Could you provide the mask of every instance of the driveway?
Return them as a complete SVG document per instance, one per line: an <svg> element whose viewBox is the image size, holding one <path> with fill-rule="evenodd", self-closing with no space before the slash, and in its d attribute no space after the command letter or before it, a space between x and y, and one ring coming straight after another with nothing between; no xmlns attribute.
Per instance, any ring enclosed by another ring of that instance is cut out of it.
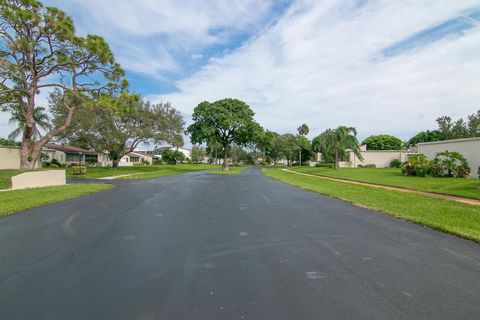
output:
<svg viewBox="0 0 480 320"><path fill-rule="evenodd" d="M240 175L214 175L198 172L149 180L115 182L116 189L27 211L0 219L0 319L90 319L162 319L270 319L274 320L333 319L478 319L480 314L480 245L283 184L264 176L255 168Z"/></svg>

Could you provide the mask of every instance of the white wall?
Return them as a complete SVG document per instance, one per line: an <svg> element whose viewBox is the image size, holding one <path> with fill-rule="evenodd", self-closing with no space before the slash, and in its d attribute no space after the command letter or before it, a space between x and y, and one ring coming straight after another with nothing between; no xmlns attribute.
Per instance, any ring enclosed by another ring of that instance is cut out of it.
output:
<svg viewBox="0 0 480 320"><path fill-rule="evenodd" d="M423 143L418 143L418 152L425 154L428 158L433 159L438 152L449 151L453 152L454 151L461 153L466 159L471 169L471 177L478 177L478 168L480 165L480 138L470 138L468 139L462 139L442 141Z"/></svg>
<svg viewBox="0 0 480 320"><path fill-rule="evenodd" d="M384 168L389 167L392 160L396 159L404 163L406 157L406 153L402 151L395 150L381 151L372 150L370 151L361 151L361 154L364 160L361 160L355 156L353 152L350 152L350 161L352 167L358 167L358 165L362 165L373 164L378 168Z"/></svg>
<svg viewBox="0 0 480 320"><path fill-rule="evenodd" d="M0 147L0 169L20 169L20 148L16 147Z"/></svg>
<svg viewBox="0 0 480 320"><path fill-rule="evenodd" d="M39 171L27 172L11 177L12 187L13 190L21 189L42 187L53 186L66 185L66 170L49 170L47 171Z"/></svg>
<svg viewBox="0 0 480 320"><path fill-rule="evenodd" d="M21 148L19 147L12 147L0 146L0 169L20 169L21 155ZM39 159L36 164L35 168L40 168L41 166L41 160Z"/></svg>

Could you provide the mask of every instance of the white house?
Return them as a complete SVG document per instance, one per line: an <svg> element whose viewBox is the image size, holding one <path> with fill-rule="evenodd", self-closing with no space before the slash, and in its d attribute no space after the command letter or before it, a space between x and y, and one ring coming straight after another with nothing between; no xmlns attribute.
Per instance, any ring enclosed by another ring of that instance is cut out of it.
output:
<svg viewBox="0 0 480 320"><path fill-rule="evenodd" d="M142 163L152 165L154 156L145 152L141 151L134 151L129 153L122 157L119 163L119 166L135 166L133 165L138 164Z"/></svg>
<svg viewBox="0 0 480 320"><path fill-rule="evenodd" d="M480 137L475 138L470 138L450 140L430 142L420 143L417 145L419 153L425 154L428 158L433 159L438 152L448 151L453 152L453 151L461 153L466 159L471 169L471 177L478 177L478 171L480 164Z"/></svg>
<svg viewBox="0 0 480 320"><path fill-rule="evenodd" d="M100 153L67 145L53 144L46 144L42 150L42 154L48 157L44 160L49 162L54 159L60 163L68 166L74 163L83 165L88 164L94 166L107 166L112 164L105 153ZM0 169L20 169L20 153L21 147L10 147L0 146ZM39 159L36 164L36 168L40 168L43 162Z"/></svg>
<svg viewBox="0 0 480 320"><path fill-rule="evenodd" d="M108 166L112 164L107 154L101 152L97 152L63 144L46 144L43 149L43 153L48 156L48 161L55 159L60 163L68 166L72 164L76 164L98 166L103 167Z"/></svg>

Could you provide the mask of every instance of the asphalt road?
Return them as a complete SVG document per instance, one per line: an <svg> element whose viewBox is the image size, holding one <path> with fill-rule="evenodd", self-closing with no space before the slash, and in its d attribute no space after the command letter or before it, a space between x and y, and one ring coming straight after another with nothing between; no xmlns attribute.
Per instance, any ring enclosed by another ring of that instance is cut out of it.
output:
<svg viewBox="0 0 480 320"><path fill-rule="evenodd" d="M211 175L200 172L149 180L119 182L113 190L27 211L0 219L0 319L69 319L116 319L206 319L292 319L480 319L480 245L283 184L264 176L257 170L249 170L240 175Z"/></svg>

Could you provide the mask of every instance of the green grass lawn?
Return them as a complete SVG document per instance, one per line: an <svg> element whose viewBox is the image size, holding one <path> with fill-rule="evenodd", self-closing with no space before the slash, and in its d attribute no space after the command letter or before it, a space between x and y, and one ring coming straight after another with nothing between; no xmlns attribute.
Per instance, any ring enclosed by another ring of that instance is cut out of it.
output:
<svg viewBox="0 0 480 320"><path fill-rule="evenodd" d="M290 170L311 174L371 183L406 188L414 190L438 193L476 199L480 199L480 179L446 178L420 177L406 176L402 175L401 170L396 168L343 168L336 170L327 168L307 167L295 167Z"/></svg>
<svg viewBox="0 0 480 320"><path fill-rule="evenodd" d="M249 167L229 167L229 170L227 171L217 170L209 172L211 174L239 174Z"/></svg>
<svg viewBox="0 0 480 320"><path fill-rule="evenodd" d="M119 180L140 179L145 179L154 178L179 174L197 171L206 170L210 170L219 168L218 166L208 165L203 165L201 164L197 165L181 164L176 165L165 165L157 167L157 171L151 171L118 178Z"/></svg>
<svg viewBox="0 0 480 320"><path fill-rule="evenodd" d="M395 217L410 221L469 239L480 242L480 206L469 205L450 200L443 199L403 192L368 187L298 175L277 169L262 169L264 174L273 178L296 186L304 189L319 193L382 212Z"/></svg>
<svg viewBox="0 0 480 320"><path fill-rule="evenodd" d="M0 170L0 189L6 189L10 188L11 178L11 177L28 171L29 170L9 169L2 169L4 170Z"/></svg>
<svg viewBox="0 0 480 320"><path fill-rule="evenodd" d="M113 187L107 184L69 184L69 185L50 187L0 192L0 216L2 216L27 209L41 206L93 193L110 189Z"/></svg>
<svg viewBox="0 0 480 320"><path fill-rule="evenodd" d="M67 177L94 178L98 178L138 173L140 174L129 177L123 177L132 179L156 177L157 176L162 176L162 171L174 171L178 173L182 173L201 170L210 170L219 168L219 165L201 164L179 164L175 165L159 165L143 166L121 167L116 168L106 167L88 167L86 176L76 176L72 174L72 168L67 168Z"/></svg>

